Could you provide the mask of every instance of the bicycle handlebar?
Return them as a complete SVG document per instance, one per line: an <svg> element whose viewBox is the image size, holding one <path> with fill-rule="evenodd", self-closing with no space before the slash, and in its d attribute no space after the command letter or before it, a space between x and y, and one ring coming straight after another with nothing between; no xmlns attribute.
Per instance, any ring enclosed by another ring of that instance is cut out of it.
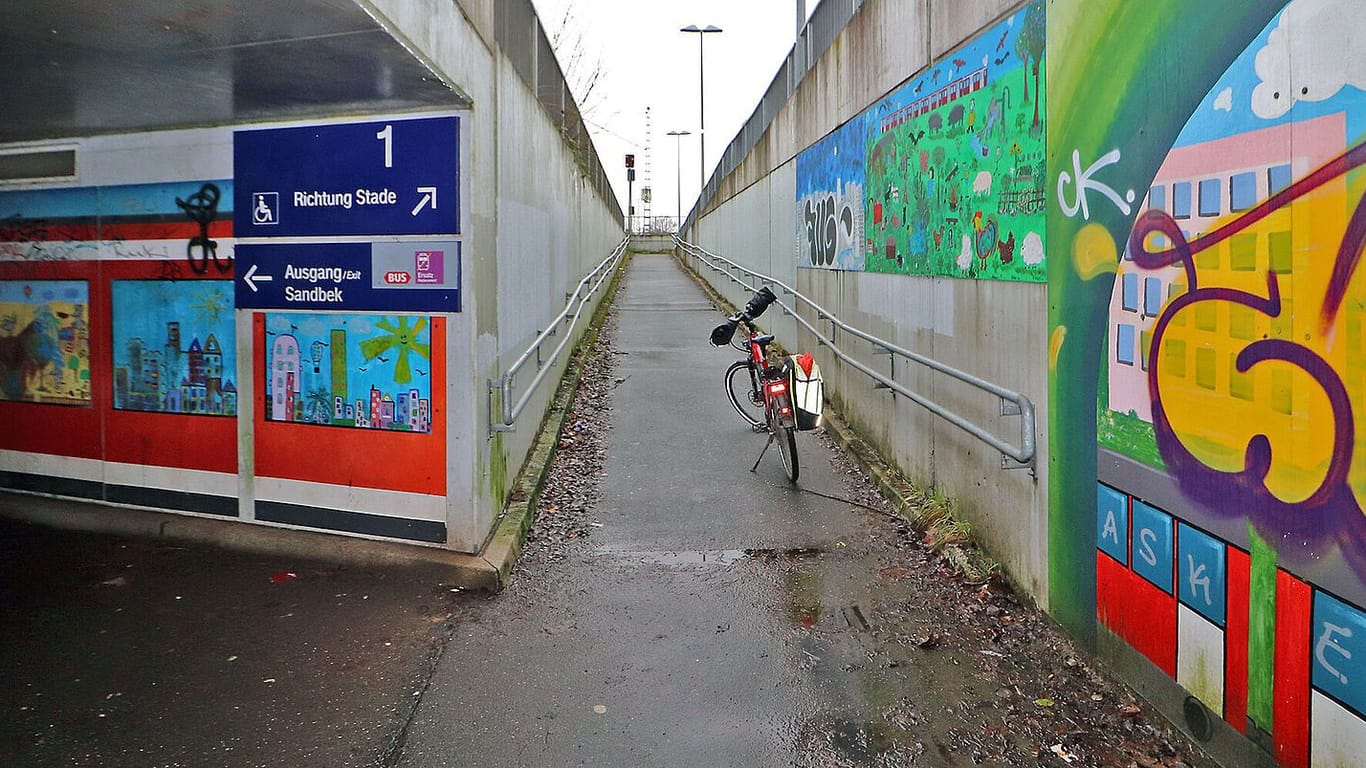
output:
<svg viewBox="0 0 1366 768"><path fill-rule="evenodd" d="M753 320L760 316L770 305L776 301L776 297L769 287L765 286L756 291L749 300L742 315L742 319L747 320Z"/></svg>
<svg viewBox="0 0 1366 768"><path fill-rule="evenodd" d="M770 305L776 301L776 295L766 286L756 291L746 304L743 311L735 315L728 317L725 323L714 328L711 334L710 343L715 346L725 346L730 344L736 329L741 322L752 326L752 321L763 313Z"/></svg>

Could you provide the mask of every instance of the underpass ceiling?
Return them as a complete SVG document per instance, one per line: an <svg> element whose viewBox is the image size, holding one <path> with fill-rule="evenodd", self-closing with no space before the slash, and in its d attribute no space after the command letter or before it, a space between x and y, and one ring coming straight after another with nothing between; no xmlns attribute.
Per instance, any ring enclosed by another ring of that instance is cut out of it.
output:
<svg viewBox="0 0 1366 768"><path fill-rule="evenodd" d="M27 142L113 133L234 124L283 119L466 106L462 99L384 30L354 0L108 0L7 0L0 12L0 143Z"/></svg>

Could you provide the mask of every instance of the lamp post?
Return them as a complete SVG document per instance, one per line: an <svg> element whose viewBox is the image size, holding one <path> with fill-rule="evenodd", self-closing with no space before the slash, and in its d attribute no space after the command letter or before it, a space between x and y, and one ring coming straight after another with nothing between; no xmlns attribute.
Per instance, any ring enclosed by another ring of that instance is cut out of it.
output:
<svg viewBox="0 0 1366 768"><path fill-rule="evenodd" d="M667 133L668 136L672 136L676 138L676 193L677 199L676 226L676 232L681 234L681 137L692 134L688 131L683 131L675 130Z"/></svg>
<svg viewBox="0 0 1366 768"><path fill-rule="evenodd" d="M704 85L703 43L706 33L719 33L724 30L712 25L702 28L695 25L690 25L679 30L688 33L697 33L699 37L699 99L700 103L699 118L699 139L700 143L699 160L700 177L699 188L699 200L706 182L705 175L705 108Z"/></svg>

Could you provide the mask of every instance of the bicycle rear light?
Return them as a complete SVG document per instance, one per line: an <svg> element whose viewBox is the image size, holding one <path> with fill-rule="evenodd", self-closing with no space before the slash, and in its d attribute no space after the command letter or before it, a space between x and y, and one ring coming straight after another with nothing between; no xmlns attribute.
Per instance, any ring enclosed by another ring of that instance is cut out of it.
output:
<svg viewBox="0 0 1366 768"><path fill-rule="evenodd" d="M766 385L767 390L770 396L782 395L787 392L787 386L785 382L781 381L774 382L771 382Z"/></svg>

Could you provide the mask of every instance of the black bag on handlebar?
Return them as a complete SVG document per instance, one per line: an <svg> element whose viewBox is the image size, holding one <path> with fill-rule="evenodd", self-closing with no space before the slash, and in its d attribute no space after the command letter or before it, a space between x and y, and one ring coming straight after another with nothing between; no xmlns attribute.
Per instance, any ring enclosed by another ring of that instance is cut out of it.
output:
<svg viewBox="0 0 1366 768"><path fill-rule="evenodd" d="M710 337L710 343L714 346L725 346L730 344L737 327L736 322L726 322L714 328Z"/></svg>
<svg viewBox="0 0 1366 768"><path fill-rule="evenodd" d="M755 319L761 315L776 299L776 297L769 287L765 286L758 290L749 300L746 305L744 313L745 317L751 320Z"/></svg>

